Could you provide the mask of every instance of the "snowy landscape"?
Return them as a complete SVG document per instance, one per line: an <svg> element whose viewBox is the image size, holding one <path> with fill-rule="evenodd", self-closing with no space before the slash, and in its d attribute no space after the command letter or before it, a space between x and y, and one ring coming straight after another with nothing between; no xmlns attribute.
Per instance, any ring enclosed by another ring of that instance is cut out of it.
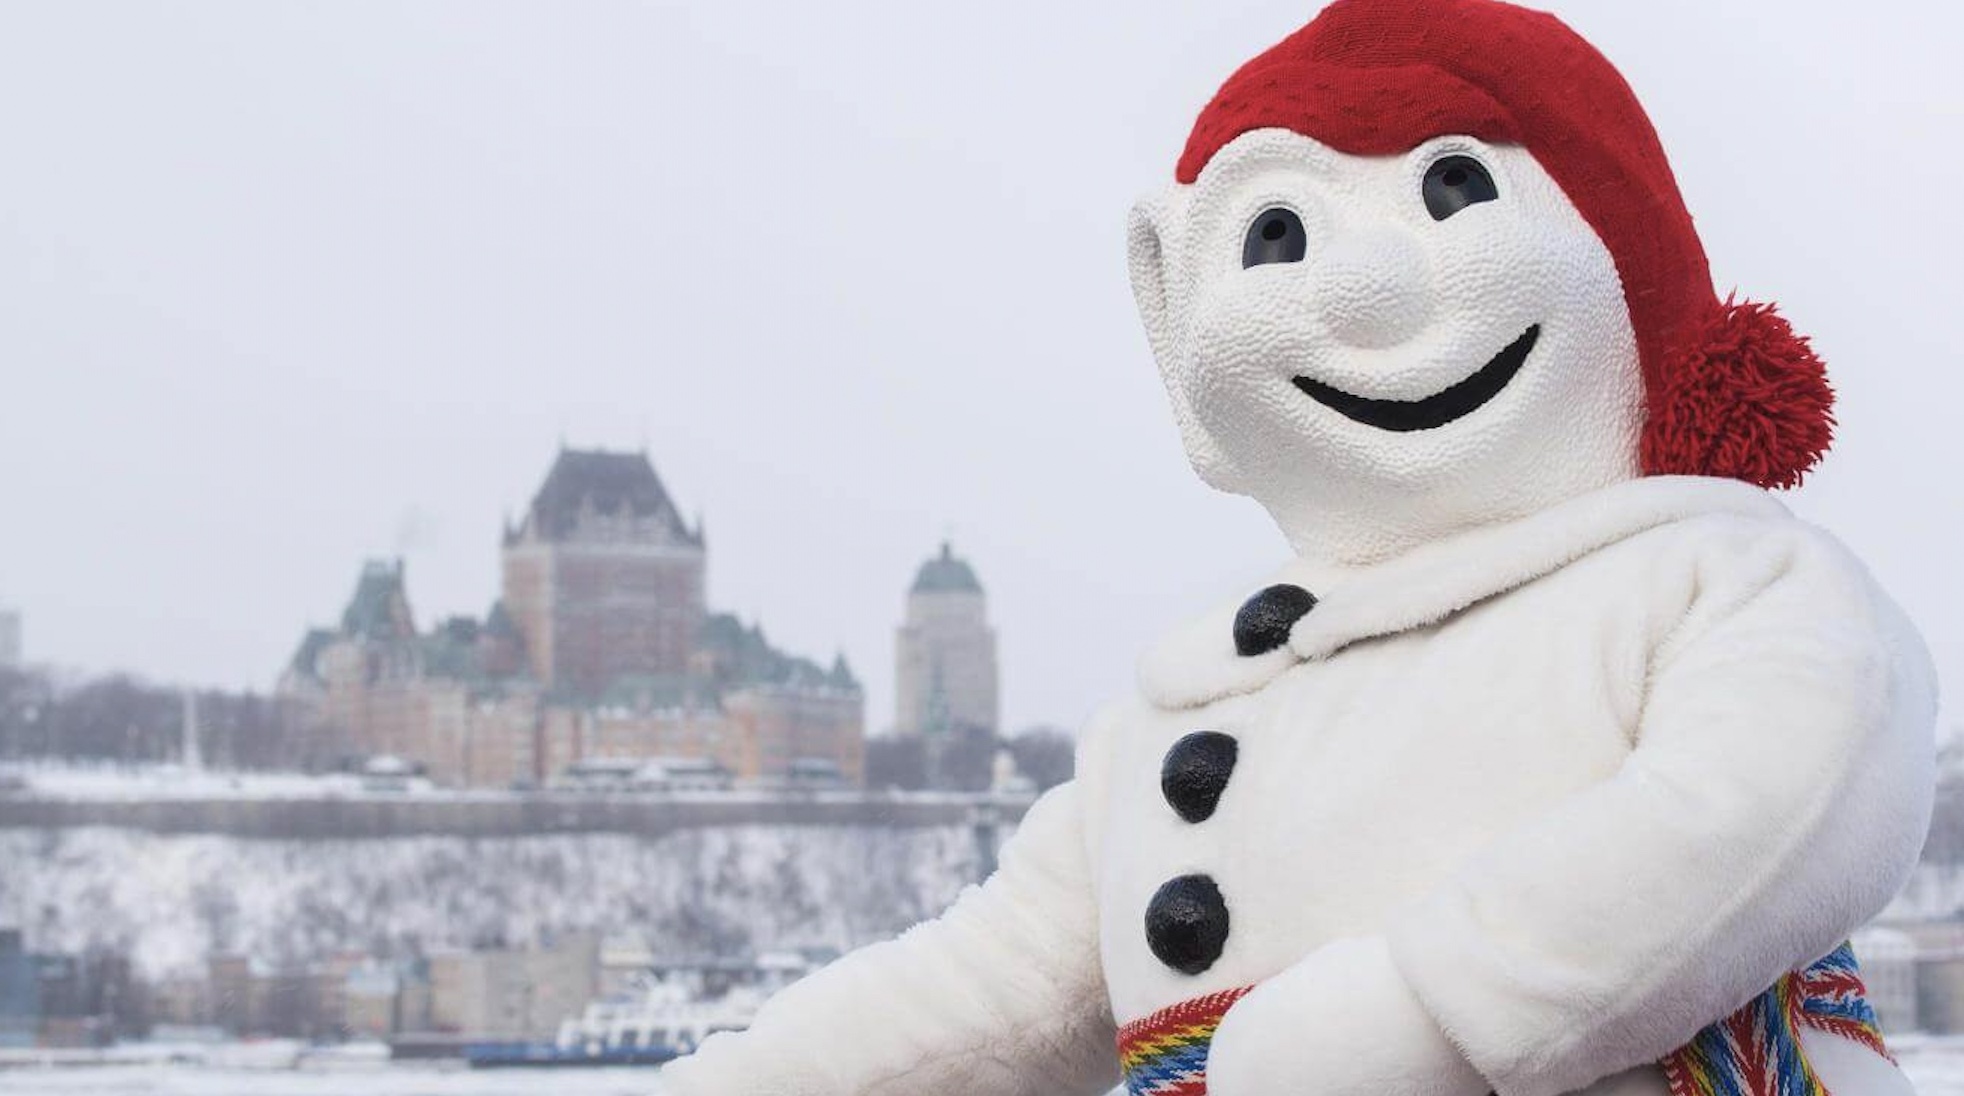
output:
<svg viewBox="0 0 1964 1096"><path fill-rule="evenodd" d="M821 946L845 950L892 934L939 911L979 875L974 832L969 826L749 826L685 828L659 837L598 833L481 838L407 835L380 840L251 839L215 834L164 834L110 827L0 829L0 924L20 927L45 950L76 953L105 949L127 956L145 977L166 977L196 968L213 954L247 954L276 965L302 965L350 948L382 956L513 942L633 925L654 932L674 951ZM1894 922L1941 922L1964 913L1964 868L1943 847L1964 797L1945 796L1932 852L1883 919ZM40 773L51 789L115 799L178 786L156 777ZM266 776L248 794L299 795L309 784L301 777Z"/></svg>
<svg viewBox="0 0 1964 1096"><path fill-rule="evenodd" d="M574 931L636 926L655 932L677 952L820 945L843 949L887 936L943 908L975 874L973 839L966 828L743 827L683 831L650 841L620 833L491 839L407 837L378 841L282 841L100 829L0 831L0 923L18 925L49 950L74 953L105 947L129 956L142 974L159 978L195 968L211 955L237 952L279 964L301 964L350 948L383 955L533 940Z"/></svg>
<svg viewBox="0 0 1964 1096"><path fill-rule="evenodd" d="M13 1096L345 1096L355 1084L369 1096L531 1096L540 1090L543 1078L534 1073L481 1073L458 1068L378 1068L366 1070L279 1071L165 1066L136 1066L74 1069L30 1069L0 1074L0 1088ZM656 1096L659 1092L658 1073L633 1069L556 1070L550 1077L550 1090L558 1096Z"/></svg>
<svg viewBox="0 0 1964 1096"><path fill-rule="evenodd" d="M973 970L1004 925L1018 954L1094 958L1122 1020L1190 1021L1189 975L1246 987L1450 874L1501 976L1465 983L1528 1003L1543 1035L1619 1002L1584 969L1650 931L1712 927L1694 995L1748 951L1756 990L1791 948L1870 917L1916 852L1926 721L1936 721L1937 801L1918 864L1892 903L1849 936L1864 985L1837 970L1835 1015L1874 1023L1920 1096L1964 1096L1964 616L1954 558L1964 538L1964 371L1948 369L1964 227L1959 141L1964 3L1538 0L1617 69L1515 102L1513 87L1600 60L1567 46L1547 65L1523 35L1468 40L1442 82L1388 52L1429 1L1276 68L1248 59L1332 0L1199 5L645 3L290 4L0 3L0 362L0 486L0 1096L652 1096L768 1087L741 1079L689 1087L675 1063L717 1032L756 1029L732 1071L844 1059L879 1028L927 1053L964 1006L1000 1020L1013 1007L959 973L934 1010L806 983L808 1017L752 1023L783 987L936 916L985 878L1038 797L1074 779L1095 841L1096 939L1072 933L1080 890L1050 885L1041 823L982 916L888 953L933 976L939 947ZM1277 1045L1369 1061L1394 1025L1316 1041L1283 1009ZM1702 522L1704 490L1682 471L1783 488ZM1593 803L1668 802L1636 827L1591 828ZM1818 714L1916 741L1857 753ZM1424 1003L1477 1063L1472 1024L1430 991ZM1044 1032L1019 1021L991 1049L1019 1066ZM1257 1089L1334 1089L1332 1070L1299 1067ZM1588 110L1550 140L1531 116ZM1316 988L1365 1020L1372 995ZM1925 701L1920 644L1948 689ZM1566 713L1616 714L1593 740ZM1160 637L1202 612L1192 648ZM1798 901L1771 855L1817 889ZM1819 598L1782 595L1823 567Z"/></svg>
<svg viewBox="0 0 1964 1096"><path fill-rule="evenodd" d="M540 1090L543 1077L529 1073L481 1073L452 1068L377 1065L365 1068L271 1070L242 1068L151 1066L100 1067L81 1069L29 1068L0 1074L0 1088L14 1096L343 1096L356 1086L368 1096L530 1096ZM1964 1040L1912 1038L1897 1041L1894 1051L1920 1096L1959 1096L1964 1093ZM555 1096L660 1096L659 1072L620 1069L559 1070L550 1074L550 1087Z"/></svg>

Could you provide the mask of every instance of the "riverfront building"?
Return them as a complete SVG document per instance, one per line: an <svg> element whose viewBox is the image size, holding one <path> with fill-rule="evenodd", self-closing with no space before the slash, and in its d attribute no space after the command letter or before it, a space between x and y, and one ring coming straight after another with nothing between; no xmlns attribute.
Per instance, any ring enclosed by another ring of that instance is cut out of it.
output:
<svg viewBox="0 0 1964 1096"><path fill-rule="evenodd" d="M896 732L940 740L957 730L1000 731L996 635L987 618L986 596L973 568L944 542L938 554L922 563L906 596L903 619L896 633Z"/></svg>
<svg viewBox="0 0 1964 1096"><path fill-rule="evenodd" d="M535 785L553 780L578 761L606 758L713 759L738 779L761 784L824 772L855 785L863 774L864 693L841 655L827 666L777 650L756 627L705 606L706 538L678 512L645 453L562 450L525 513L502 537L502 594L482 619L457 616L421 630L412 612L401 560L366 563L338 626L306 632L278 687L290 713L352 755L394 754L419 763L440 783L471 786Z"/></svg>

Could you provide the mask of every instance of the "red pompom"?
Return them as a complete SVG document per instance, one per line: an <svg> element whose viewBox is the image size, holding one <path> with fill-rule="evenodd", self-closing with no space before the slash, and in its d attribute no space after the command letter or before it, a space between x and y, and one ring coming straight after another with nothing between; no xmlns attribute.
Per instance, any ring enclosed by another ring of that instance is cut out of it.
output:
<svg viewBox="0 0 1964 1096"><path fill-rule="evenodd" d="M1822 360L1772 305L1737 301L1728 296L1689 347L1670 354L1659 377L1649 385L1649 411L1640 455L1646 475L1683 474L1735 478L1769 488L1793 488L1830 447L1833 433L1833 393Z"/></svg>

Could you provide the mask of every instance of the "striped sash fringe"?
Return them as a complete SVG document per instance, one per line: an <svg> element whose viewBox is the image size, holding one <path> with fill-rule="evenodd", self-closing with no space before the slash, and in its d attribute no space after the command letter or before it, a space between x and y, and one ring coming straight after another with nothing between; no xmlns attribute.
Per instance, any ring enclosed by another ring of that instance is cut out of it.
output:
<svg viewBox="0 0 1964 1096"><path fill-rule="evenodd" d="M1846 944L1803 970L1785 975L1771 988L1726 1019L1707 1028L1661 1062L1672 1096L1831 1096L1807 1059L1798 1034L1803 1026L1845 1037L1889 1058L1850 947ZM1126 1088L1130 1096L1206 1096L1206 1062L1214 1033L1231 1005L1254 987L1241 987L1179 1003L1120 1027L1117 1042Z"/></svg>
<svg viewBox="0 0 1964 1096"><path fill-rule="evenodd" d="M1785 975L1772 988L1723 1021L1704 1029L1688 1044L1662 1061L1672 1096L1829 1096L1826 1088L1808 1060L1800 1040L1800 1029L1807 1027L1845 1037L1889 1058L1851 948L1845 943L1828 956L1801 971Z"/></svg>

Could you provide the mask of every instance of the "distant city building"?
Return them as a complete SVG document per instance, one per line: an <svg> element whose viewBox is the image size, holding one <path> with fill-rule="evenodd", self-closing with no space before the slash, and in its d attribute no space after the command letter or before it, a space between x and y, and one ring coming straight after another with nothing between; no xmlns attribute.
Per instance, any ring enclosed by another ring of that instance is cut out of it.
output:
<svg viewBox="0 0 1964 1096"><path fill-rule="evenodd" d="M371 962L357 966L348 972L340 985L341 1027L351 1037L385 1039L405 1029L400 1017L405 985L402 971L394 964Z"/></svg>
<svg viewBox="0 0 1964 1096"><path fill-rule="evenodd" d="M0 669L16 668L21 665L24 659L21 616L18 611L0 608Z"/></svg>
<svg viewBox="0 0 1964 1096"><path fill-rule="evenodd" d="M700 526L692 530L682 521L645 454L562 450L521 523L505 532L503 552L503 607L525 642L531 676L559 692L592 699L628 675L679 678L687 676L706 615L704 601L706 551Z"/></svg>
<svg viewBox="0 0 1964 1096"><path fill-rule="evenodd" d="M124 957L103 953L83 955L28 953L20 930L0 928L0 1047L67 1048L101 1046L130 1030L134 1003L132 967Z"/></svg>
<svg viewBox="0 0 1964 1096"><path fill-rule="evenodd" d="M503 537L503 595L483 618L453 617L424 632L415 623L401 560L366 563L338 628L307 631L277 689L291 713L353 757L389 753L418 763L439 783L485 786L544 783L591 759L674 758L712 760L743 782L785 781L813 761L831 765L855 784L863 775L864 692L841 656L828 668L774 649L758 627L705 609L706 550L701 527L684 524L645 454L562 450L523 518Z"/></svg>
<svg viewBox="0 0 1964 1096"><path fill-rule="evenodd" d="M30 1047L36 1045L41 1012L38 959L24 950L19 930L0 929L0 1047Z"/></svg>
<svg viewBox="0 0 1964 1096"><path fill-rule="evenodd" d="M444 952L430 957L430 1019L433 1029L481 1038L506 1039L550 1039L563 1019L579 1013L598 991L601 968L601 937L592 933L574 933L543 949Z"/></svg>
<svg viewBox="0 0 1964 1096"><path fill-rule="evenodd" d="M987 619L985 594L970 564L953 554L950 545L944 542L939 553L922 564L906 597L904 617L896 635L896 732L939 738L958 728L978 728L994 733L999 729L998 677L995 633Z"/></svg>
<svg viewBox="0 0 1964 1096"><path fill-rule="evenodd" d="M203 757L201 741L202 730L198 714L197 691L192 688L185 688L181 695L181 762L187 771L195 773L203 771Z"/></svg>

